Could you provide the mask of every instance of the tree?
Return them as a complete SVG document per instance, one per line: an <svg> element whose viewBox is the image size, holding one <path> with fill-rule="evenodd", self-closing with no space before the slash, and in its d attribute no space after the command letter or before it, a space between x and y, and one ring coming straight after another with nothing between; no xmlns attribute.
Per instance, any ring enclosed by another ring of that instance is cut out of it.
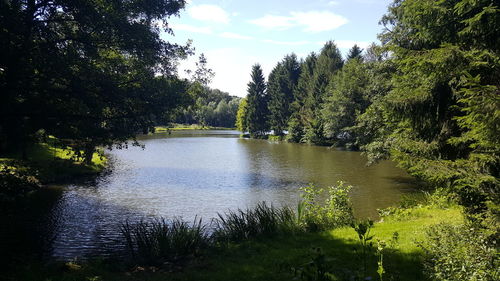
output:
<svg viewBox="0 0 500 281"><path fill-rule="evenodd" d="M312 90L312 83L317 57L315 53L310 53L300 65L300 74L298 79L297 86L294 91L294 100L290 107L292 112L288 125L288 131L287 140L293 142L304 142L304 132L307 120L306 117L306 102L308 95Z"/></svg>
<svg viewBox="0 0 500 281"><path fill-rule="evenodd" d="M241 131L242 133L246 132L248 127L247 122L247 115L248 109L247 98L243 98L240 103L238 109L237 113L236 124L237 130Z"/></svg>
<svg viewBox="0 0 500 281"><path fill-rule="evenodd" d="M355 58L362 59L362 55L363 49L361 49L356 43L349 51L347 55L347 59L345 60L350 60Z"/></svg>
<svg viewBox="0 0 500 281"><path fill-rule="evenodd" d="M270 114L269 119L271 128L276 136L283 136L285 130L291 115L291 104L294 99L294 91L297 86L298 79L300 74L300 66L295 54L286 56L281 62L280 61L270 73L268 81L269 107Z"/></svg>
<svg viewBox="0 0 500 281"><path fill-rule="evenodd" d="M1 1L0 6L0 39L2 43L0 48L0 88L2 92L0 99L0 137L4 147L10 147L16 143L26 144L38 129L44 129L51 134L72 139L77 149L84 147L88 153L93 152L93 146L117 143L134 136L138 131L149 130L156 119L163 116L153 113L168 112L176 106L170 91L177 93L184 82L174 81L175 61L189 52L189 47L169 43L160 39L160 27L171 33L166 21L169 17L177 14L184 5L185 1L151 1L147 3L132 1L54 1L23 0L19 1ZM99 133L99 137L88 137L91 130ZM167 106L158 111L160 105Z"/></svg>
<svg viewBox="0 0 500 281"><path fill-rule="evenodd" d="M266 89L266 85L261 67L259 64L255 64L252 68L251 76L251 80L248 84L247 97L247 102L248 106L247 113L247 129L252 137L261 138L266 136L266 134L269 130L268 116L269 116L268 104L269 98Z"/></svg>
<svg viewBox="0 0 500 281"><path fill-rule="evenodd" d="M328 95L323 105L322 114L324 122L324 129L326 137L334 140L337 145L346 146L346 145L355 149L356 135L350 128L356 124L356 118L364 112L370 103L368 91L369 75L367 68L360 60L350 59L344 66L334 77L329 84L327 91Z"/></svg>
<svg viewBox="0 0 500 281"><path fill-rule="evenodd" d="M324 123L321 117L321 105L324 101L327 85L337 71L342 68L343 62L341 54L333 41L328 41L322 49L320 54L317 59L315 66L312 82L312 86L309 87L309 91L305 103L306 122L304 139L308 142L316 144L324 144L326 141L324 134Z"/></svg>
<svg viewBox="0 0 500 281"><path fill-rule="evenodd" d="M176 123L191 124L199 124L203 126L210 126L231 128L235 126L237 111L241 98L229 95L230 94L216 89L212 89L197 82L190 82L190 86L188 91L191 98L196 99L196 102L181 110L177 111L173 119Z"/></svg>
<svg viewBox="0 0 500 281"><path fill-rule="evenodd" d="M486 209L486 201L491 200L497 204L499 200L499 150L500 144L498 139L500 75L499 51L500 41L500 15L498 5L493 1L459 1L434 1L398 0L393 3L382 20L386 28L381 38L391 52L397 69L393 79L395 85L386 98L387 113L394 119L398 121L390 136L392 143L390 147L391 156L414 175L438 186L448 186L459 195L461 201L470 212L480 212Z"/></svg>
<svg viewBox="0 0 500 281"><path fill-rule="evenodd" d="M212 81L212 80L215 75L214 71L210 68L208 66L208 62L204 54L202 52L199 57L198 62L195 63L196 67L196 69L193 73L191 70L186 70L187 74L191 75L191 81L199 83L204 86L208 86Z"/></svg>

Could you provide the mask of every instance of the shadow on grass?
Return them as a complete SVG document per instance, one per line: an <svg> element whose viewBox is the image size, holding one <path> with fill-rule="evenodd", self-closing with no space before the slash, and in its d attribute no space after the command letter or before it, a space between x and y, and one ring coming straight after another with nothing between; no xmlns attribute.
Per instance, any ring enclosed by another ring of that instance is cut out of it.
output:
<svg viewBox="0 0 500 281"><path fill-rule="evenodd" d="M294 276L293 268L304 267L310 264L315 255L313 249L321 248L326 258L325 263L327 271L333 274L339 280L365 280L355 278L363 273L361 251L359 241L334 238L328 233L304 233L293 236L248 241L225 249L220 249L207 255L205 260L192 265L183 271L172 275L172 280L291 280L295 277L300 280L299 276ZM383 280L423 280L421 254L417 252L407 254L388 249L384 257L384 266L386 273ZM378 280L377 269L377 259L374 248L367 257L367 265L366 276L371 276L373 280ZM160 276L149 273L142 273L154 278L150 280L160 280Z"/></svg>
<svg viewBox="0 0 500 281"><path fill-rule="evenodd" d="M327 271L331 273L337 278L331 280L365 280L355 278L363 272L359 242L352 240L340 239L333 237L328 233L303 233L292 236L281 236L273 238L252 240L222 248L213 249L204 256L180 267L172 267L168 269L162 269L151 267L143 267L127 268L118 260L93 260L80 265L73 263L54 263L50 265L33 264L18 272L11 280L148 280L283 280L302 280L294 275L293 268L308 265L314 256L312 249L320 247L326 256L325 263ZM384 256L385 280L426 280L422 273L421 256L418 252L406 254L395 251L388 251ZM377 273L377 257L372 253L367 260L368 267L366 276L371 276L373 280L379 280Z"/></svg>

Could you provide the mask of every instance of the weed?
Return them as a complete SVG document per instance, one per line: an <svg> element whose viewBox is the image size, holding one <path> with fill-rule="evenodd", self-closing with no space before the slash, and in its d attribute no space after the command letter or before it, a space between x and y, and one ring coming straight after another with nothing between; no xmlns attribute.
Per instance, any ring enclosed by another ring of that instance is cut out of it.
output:
<svg viewBox="0 0 500 281"><path fill-rule="evenodd" d="M363 263L363 276L367 276L367 264L368 256L372 248L373 244L372 240L374 236L369 234L373 225L373 221L369 220L357 222L352 225L358 236L359 240L361 244L361 250L360 257Z"/></svg>

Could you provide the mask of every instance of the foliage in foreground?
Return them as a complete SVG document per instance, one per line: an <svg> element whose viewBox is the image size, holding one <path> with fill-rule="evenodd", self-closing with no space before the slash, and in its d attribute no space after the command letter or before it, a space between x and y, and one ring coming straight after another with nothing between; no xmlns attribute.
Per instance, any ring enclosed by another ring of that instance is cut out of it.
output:
<svg viewBox="0 0 500 281"><path fill-rule="evenodd" d="M224 246L230 243L246 241L257 238L268 238L280 235L292 235L301 232L314 232L349 225L353 219L352 210L347 193L351 188L340 182L338 185L328 188L328 196L325 200L320 198L325 189L316 189L312 185L302 189L302 200L299 205L296 213L292 208L284 206L277 208L264 202L260 203L252 209L229 211L223 214L219 213L217 218L213 219L211 224L203 225L201 219L195 220L192 225L177 219L169 221L162 218L149 221L142 221L133 224L125 221L121 229L130 258L134 263L160 265L166 262L177 262L189 257L197 256L203 249L210 247Z"/></svg>
<svg viewBox="0 0 500 281"><path fill-rule="evenodd" d="M367 270L366 275L362 274L362 248L357 234L350 225L332 230L317 232L299 232L271 237L262 236L257 239L250 239L235 243L229 243L224 247L206 248L200 257L189 260L185 263L172 265L167 263L163 266L137 266L131 267L120 260L91 260L87 262L73 261L77 266L64 265L60 263L45 265L27 262L17 263L10 279L7 274L7 280L26 281L64 280L85 281L91 280L126 281L151 280L149 281L172 280L184 281L191 280L290 280L294 278L292 267L298 269L308 266L317 255L315 251L311 252L311 248L320 248L323 255L324 268L339 280L356 280L357 276L371 276L373 280L378 280L377 268L380 257L372 247L366 257ZM424 253L414 242L425 240L425 229L432 225L442 222L462 224L464 219L457 205L446 208L431 207L412 208L416 213L407 215L407 220L393 220L391 215L385 217L383 222L374 223L370 236L374 235L374 240L386 240L387 244L383 251L383 280L396 280L415 281L430 280L423 273L422 259ZM399 240L396 246L390 243L396 230L399 234Z"/></svg>
<svg viewBox="0 0 500 281"><path fill-rule="evenodd" d="M288 207L277 208L273 206L268 206L264 201L252 209L232 211L222 214L219 213L217 218L213 220L214 230L212 237L216 242L237 242L258 237L271 237L276 235L296 232L301 230L294 211Z"/></svg>
<svg viewBox="0 0 500 281"><path fill-rule="evenodd" d="M192 256L197 256L202 250L208 246L209 240L206 228L201 219L195 219L192 225L178 219L170 221L161 218L148 221L143 221L133 224L127 222L122 225L121 230L126 242L126 248L133 261L140 264L160 265L168 261L173 262L177 262Z"/></svg>
<svg viewBox="0 0 500 281"><path fill-rule="evenodd" d="M302 194L302 200L298 206L298 211L299 221L304 224L305 228L310 231L318 231L335 228L351 224L354 218L352 208L348 194L352 187L344 184L343 182L338 182L337 186L333 186L326 189L318 188L313 185L311 185L301 188Z"/></svg>
<svg viewBox="0 0 500 281"><path fill-rule="evenodd" d="M444 281L463 280L480 281L478 280L490 281L499 280L500 276L500 261L498 258L498 237L489 237L482 230L469 225L451 225L446 223L443 223L430 227L427 232L427 238L421 245L427 256L425 267L427 274L435 280Z"/></svg>

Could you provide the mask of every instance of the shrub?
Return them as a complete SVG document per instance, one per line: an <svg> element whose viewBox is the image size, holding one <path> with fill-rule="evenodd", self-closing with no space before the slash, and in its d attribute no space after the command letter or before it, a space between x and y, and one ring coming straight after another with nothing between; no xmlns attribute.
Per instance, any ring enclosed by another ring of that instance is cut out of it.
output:
<svg viewBox="0 0 500 281"><path fill-rule="evenodd" d="M487 281L499 280L500 276L500 264L498 260L498 252L496 248L496 241L491 239L480 229L464 225L456 226L448 224L441 224L431 227L427 232L428 238L420 244L427 255L425 264L426 273L434 280L482 280Z"/></svg>
<svg viewBox="0 0 500 281"><path fill-rule="evenodd" d="M299 204L298 209L298 215L299 219L305 226L308 231L318 231L349 225L353 222L353 215L352 208L348 194L352 187L346 185L342 182L338 182L335 186L329 187L325 190L322 188L317 188L312 184L308 186L301 188L302 194L302 200Z"/></svg>
<svg viewBox="0 0 500 281"><path fill-rule="evenodd" d="M195 219L192 225L178 219L170 221L162 218L148 221L143 221L133 224L126 222L121 227L121 231L125 239L126 248L133 262L140 264L158 265L167 262L177 262L189 257L198 255L202 249L206 248L209 244L209 240L205 225L203 225L201 219Z"/></svg>
<svg viewBox="0 0 500 281"><path fill-rule="evenodd" d="M41 187L41 185L34 172L20 166L12 162L13 165L0 164L0 202L3 202L13 200L17 197L26 195L29 192L37 189Z"/></svg>

